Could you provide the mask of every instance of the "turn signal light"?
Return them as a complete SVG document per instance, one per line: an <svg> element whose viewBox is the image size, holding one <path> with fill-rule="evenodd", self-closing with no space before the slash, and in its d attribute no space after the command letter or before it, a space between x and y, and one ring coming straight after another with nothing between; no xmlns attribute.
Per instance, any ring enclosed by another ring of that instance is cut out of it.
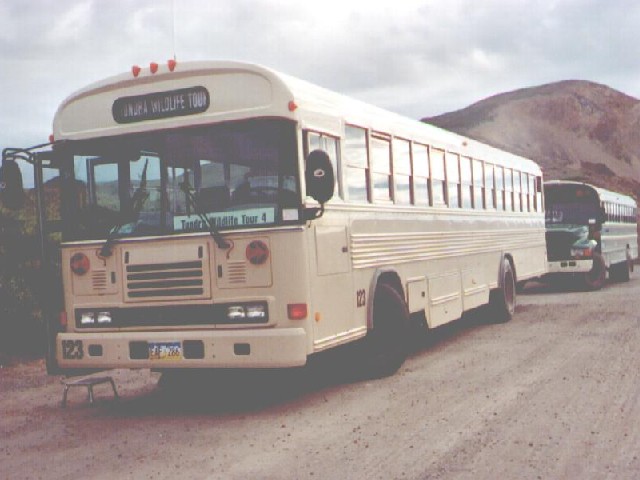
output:
<svg viewBox="0 0 640 480"><path fill-rule="evenodd" d="M89 271L90 267L90 263L88 258L85 254L81 253L76 253L71 257L70 262L70 267L73 273L77 275L84 275Z"/></svg>
<svg viewBox="0 0 640 480"><path fill-rule="evenodd" d="M307 308L307 304L288 304L287 307L288 318L292 320L301 320L306 318L308 312Z"/></svg>

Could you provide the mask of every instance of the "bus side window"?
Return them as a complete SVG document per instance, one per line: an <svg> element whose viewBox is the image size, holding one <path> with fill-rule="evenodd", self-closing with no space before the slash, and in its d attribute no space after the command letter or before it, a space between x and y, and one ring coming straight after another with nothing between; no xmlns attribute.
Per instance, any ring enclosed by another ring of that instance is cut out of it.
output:
<svg viewBox="0 0 640 480"><path fill-rule="evenodd" d="M523 211L522 206L522 197L521 176L521 172L514 170L513 174L514 176L514 210L519 212Z"/></svg>
<svg viewBox="0 0 640 480"><path fill-rule="evenodd" d="M452 208L460 208L460 181L459 158L458 154L447 152L446 155L446 169L447 183L448 205Z"/></svg>
<svg viewBox="0 0 640 480"><path fill-rule="evenodd" d="M485 208L490 209L495 209L494 180L494 165L487 163L486 162L484 166L485 182L484 196L485 198Z"/></svg>
<svg viewBox="0 0 640 480"><path fill-rule="evenodd" d="M513 190L513 171L509 168L504 168L505 176L505 210L510 211L514 211Z"/></svg>
<svg viewBox="0 0 640 480"><path fill-rule="evenodd" d="M430 154L431 189L433 197L432 201L434 206L439 206L446 205L445 184L445 175L444 154L444 150L435 149L431 149Z"/></svg>
<svg viewBox="0 0 640 480"><path fill-rule="evenodd" d="M369 171L367 151L367 139L366 130L362 128L347 125L345 129L344 160L346 164L346 190L349 202L366 202L369 200L368 193L368 177Z"/></svg>
<svg viewBox="0 0 640 480"><path fill-rule="evenodd" d="M388 202L392 200L391 193L391 145L390 138L379 134L371 135L370 144L370 162L372 190L372 197L374 201Z"/></svg>
<svg viewBox="0 0 640 480"><path fill-rule="evenodd" d="M483 165L481 161L477 159L473 159L472 162L473 184L473 201L474 209L484 209L483 188L484 182Z"/></svg>
<svg viewBox="0 0 640 480"><path fill-rule="evenodd" d="M430 205L429 160L429 148L425 145L414 143L413 146L413 200L415 205L421 205L425 206Z"/></svg>
<svg viewBox="0 0 640 480"><path fill-rule="evenodd" d="M468 209L472 208L473 189L472 182L472 169L471 158L462 156L460 160L461 194L461 207Z"/></svg>
<svg viewBox="0 0 640 480"><path fill-rule="evenodd" d="M340 176L338 156L339 148L339 142L337 138L332 136L310 131L306 131L305 134L304 154L305 158L313 151L318 149L326 152L330 159L334 170L335 181L333 199L341 197L341 181L339 181Z"/></svg>
<svg viewBox="0 0 640 480"><path fill-rule="evenodd" d="M393 167L394 189L394 199L396 204L406 205L411 204L411 145L409 141L401 139L393 138Z"/></svg>
<svg viewBox="0 0 640 480"><path fill-rule="evenodd" d="M496 202L496 208L499 210L505 210L504 192L505 194L504 185L504 168L500 166L496 166L494 171L495 173Z"/></svg>

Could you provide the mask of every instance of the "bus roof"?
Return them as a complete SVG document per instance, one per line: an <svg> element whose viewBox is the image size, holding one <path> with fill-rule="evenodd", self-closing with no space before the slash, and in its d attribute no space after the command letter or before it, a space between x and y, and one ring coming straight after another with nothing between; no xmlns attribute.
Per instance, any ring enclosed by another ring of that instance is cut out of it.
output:
<svg viewBox="0 0 640 480"><path fill-rule="evenodd" d="M596 191L600 199L600 202L606 202L635 207L637 206L636 202L632 197L589 184L584 182L563 180L551 180L543 182L545 187L561 187L565 185L581 186L590 188Z"/></svg>
<svg viewBox="0 0 640 480"><path fill-rule="evenodd" d="M259 65L228 61L178 62L172 70L168 65L159 65L155 74L148 68L140 69L137 75L131 72L114 76L92 84L76 92L63 101L54 116L53 131L55 140L76 140L190 126L259 117L273 117L284 118L299 122L303 128L313 129L338 136L342 134L346 123L399 137L421 142L439 148L502 165L515 166L524 171L540 175L540 168L535 162L431 125L399 115ZM207 108L193 108L185 103L186 96L207 90ZM150 115L152 107L160 110L159 115Z"/></svg>

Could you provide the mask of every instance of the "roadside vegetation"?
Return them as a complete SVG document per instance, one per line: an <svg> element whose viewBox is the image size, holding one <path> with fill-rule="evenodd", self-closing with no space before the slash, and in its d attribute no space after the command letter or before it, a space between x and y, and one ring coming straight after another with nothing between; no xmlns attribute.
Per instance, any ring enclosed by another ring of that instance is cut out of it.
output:
<svg viewBox="0 0 640 480"><path fill-rule="evenodd" d="M58 289L53 285L47 285L46 277L40 267L36 209L32 196L27 196L21 210L9 210L0 202L0 365L16 358L40 356L44 353L43 299Z"/></svg>

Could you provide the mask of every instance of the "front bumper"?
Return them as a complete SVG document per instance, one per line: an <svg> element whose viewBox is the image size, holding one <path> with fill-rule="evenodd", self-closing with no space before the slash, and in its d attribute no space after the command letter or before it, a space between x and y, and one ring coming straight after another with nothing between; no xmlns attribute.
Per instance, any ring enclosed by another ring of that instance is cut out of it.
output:
<svg viewBox="0 0 640 480"><path fill-rule="evenodd" d="M175 368L267 368L303 366L307 361L307 337L304 328L272 328L247 331L204 331L198 330L166 332L97 332L63 333L58 334L56 340L56 354L60 368L68 369L152 368L156 369ZM166 345L178 347L182 354L154 360L153 354L144 354L150 351L151 346Z"/></svg>
<svg viewBox="0 0 640 480"><path fill-rule="evenodd" d="M547 272L551 274L552 273L585 273L591 271L593 264L593 259L589 258L580 260L574 259L558 261L548 262L548 267Z"/></svg>

